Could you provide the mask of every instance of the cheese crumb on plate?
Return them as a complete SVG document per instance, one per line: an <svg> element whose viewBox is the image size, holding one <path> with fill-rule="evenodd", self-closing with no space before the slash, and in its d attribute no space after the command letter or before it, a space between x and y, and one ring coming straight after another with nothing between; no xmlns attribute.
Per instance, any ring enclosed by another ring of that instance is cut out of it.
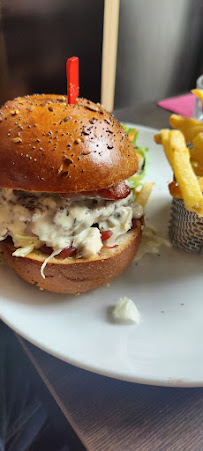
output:
<svg viewBox="0 0 203 451"><path fill-rule="evenodd" d="M134 302L130 299L126 297L122 297L124 298L120 298L118 304L116 305L112 311L112 314L115 321L125 323L134 323L138 325L139 325L141 317L139 312Z"/></svg>

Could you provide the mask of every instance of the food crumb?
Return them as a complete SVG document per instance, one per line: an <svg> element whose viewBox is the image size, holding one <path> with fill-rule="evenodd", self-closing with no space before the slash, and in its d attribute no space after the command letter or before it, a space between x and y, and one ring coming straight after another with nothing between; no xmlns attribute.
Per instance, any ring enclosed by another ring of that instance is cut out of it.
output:
<svg viewBox="0 0 203 451"><path fill-rule="evenodd" d="M152 226L146 226L144 230L142 237L141 243L140 245L137 253L134 260L135 262L139 260L146 254L155 254L159 256L160 258L160 252L159 254L160 246L164 245L168 247L171 247L171 243L166 239L165 239L160 236L159 237L159 232Z"/></svg>
<svg viewBox="0 0 203 451"><path fill-rule="evenodd" d="M112 311L112 313L114 320L121 323L130 324L134 323L138 325L139 325L141 317L141 316L134 302L130 299L126 297L122 297L124 298L120 298L117 304Z"/></svg>

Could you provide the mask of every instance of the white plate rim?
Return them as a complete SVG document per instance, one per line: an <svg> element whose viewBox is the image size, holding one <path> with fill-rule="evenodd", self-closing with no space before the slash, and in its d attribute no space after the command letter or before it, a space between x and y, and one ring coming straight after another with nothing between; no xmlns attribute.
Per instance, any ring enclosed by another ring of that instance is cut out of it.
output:
<svg viewBox="0 0 203 451"><path fill-rule="evenodd" d="M199 388L203 387L203 382L202 380L195 382L188 379L180 378L182 379L169 378L166 380L152 378L148 378L142 377L143 378L133 377L135 378L119 376L118 373L111 372L99 370L87 365L80 364L72 359L65 358L63 355L58 352L56 353L36 340L32 338L32 339L25 334L6 319L6 321L2 316L1 320L17 334L30 343L53 357L71 365L78 368L78 369L87 371L94 374L107 377L111 379L121 380L121 381L146 385L163 387L190 388Z"/></svg>

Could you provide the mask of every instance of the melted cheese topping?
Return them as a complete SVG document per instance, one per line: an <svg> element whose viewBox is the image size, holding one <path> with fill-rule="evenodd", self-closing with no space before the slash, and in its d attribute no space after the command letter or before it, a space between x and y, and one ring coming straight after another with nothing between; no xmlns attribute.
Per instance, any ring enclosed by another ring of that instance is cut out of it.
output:
<svg viewBox="0 0 203 451"><path fill-rule="evenodd" d="M135 202L132 193L127 198L116 201L100 199L99 198L93 199L84 198L78 199L62 199L58 194L22 192L24 191L15 191L8 189L0 189L0 242L10 235L17 250L13 254L24 257L34 249L40 248L44 244L49 247L53 248L54 255L59 254L65 247L72 246L77 249L77 256L85 257L89 258L99 253L103 245L101 237L100 231L111 230L113 235L106 241L107 245L111 246L115 245L119 236L127 232L132 227L132 218L140 218L143 214L143 207Z"/></svg>

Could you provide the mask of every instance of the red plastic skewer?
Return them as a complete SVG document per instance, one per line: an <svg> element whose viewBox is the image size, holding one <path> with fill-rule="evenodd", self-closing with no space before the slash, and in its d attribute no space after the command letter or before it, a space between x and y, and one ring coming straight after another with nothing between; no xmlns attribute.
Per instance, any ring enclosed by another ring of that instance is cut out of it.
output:
<svg viewBox="0 0 203 451"><path fill-rule="evenodd" d="M75 104L76 98L78 97L79 93L79 61L78 57L72 57L67 60L66 66L67 78L67 92L68 104Z"/></svg>

